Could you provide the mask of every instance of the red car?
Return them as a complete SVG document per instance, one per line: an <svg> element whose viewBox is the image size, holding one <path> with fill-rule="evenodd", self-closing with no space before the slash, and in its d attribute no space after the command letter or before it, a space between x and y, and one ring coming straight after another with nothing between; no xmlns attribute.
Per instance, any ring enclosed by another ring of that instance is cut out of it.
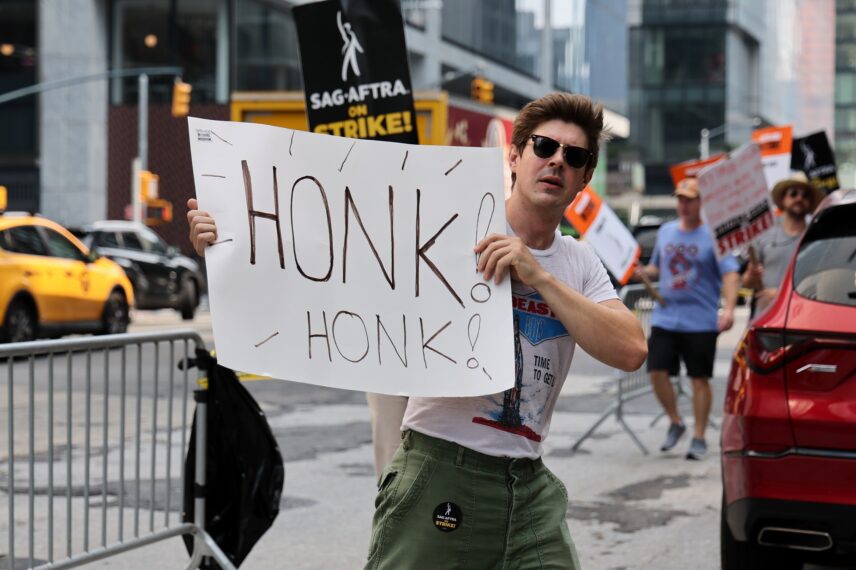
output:
<svg viewBox="0 0 856 570"><path fill-rule="evenodd" d="M721 447L723 490L721 521L721 556L723 569L802 568L803 562L856 566L856 190L839 190L829 195L819 207L798 248L774 303L750 324L734 355L726 394Z"/></svg>

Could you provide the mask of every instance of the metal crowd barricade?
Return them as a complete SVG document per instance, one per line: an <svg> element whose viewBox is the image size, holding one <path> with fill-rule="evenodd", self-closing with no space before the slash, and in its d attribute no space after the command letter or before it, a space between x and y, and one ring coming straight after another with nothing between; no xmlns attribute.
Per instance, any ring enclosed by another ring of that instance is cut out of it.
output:
<svg viewBox="0 0 856 570"><path fill-rule="evenodd" d="M7 436L0 446L0 499L5 495L8 568L17 568L23 560L27 568L50 569L72 568L171 538L192 534L194 549L188 568L197 568L205 556L213 558L221 568L234 570L234 566L204 529L205 448L206 405L203 391L195 390L198 375L178 370L177 362L195 354L195 347L204 348L203 340L192 330L163 333L125 334L0 345L0 369L5 369L5 384L0 379L0 418L5 415ZM187 524L181 521L184 486L184 456L192 411L191 392L196 402L195 521Z"/></svg>
<svg viewBox="0 0 856 570"><path fill-rule="evenodd" d="M640 369L629 373L620 373L617 383L617 392L615 401L609 405L592 425L572 446L572 450L576 451L597 429L607 418L614 415L616 420L646 456L650 452L625 421L623 407L625 403L639 397L649 394L653 391L644 364ZM638 318L643 328L646 338L649 336L651 327L651 316L656 302L642 284L633 284L621 288L620 297L624 303Z"/></svg>

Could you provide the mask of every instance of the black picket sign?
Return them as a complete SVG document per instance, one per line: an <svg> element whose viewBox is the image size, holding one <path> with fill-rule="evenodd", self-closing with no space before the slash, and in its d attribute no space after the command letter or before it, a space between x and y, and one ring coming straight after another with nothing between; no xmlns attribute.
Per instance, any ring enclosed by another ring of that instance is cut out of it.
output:
<svg viewBox="0 0 856 570"><path fill-rule="evenodd" d="M824 131L820 131L804 137L793 139L791 162L791 170L802 170L811 182L828 193L838 189L839 185L834 155Z"/></svg>
<svg viewBox="0 0 856 570"><path fill-rule="evenodd" d="M349 0L347 12L338 0L325 0L296 6L292 8L297 29L306 102L306 110L310 131L348 137L418 144L418 136L401 11L397 0Z"/></svg>

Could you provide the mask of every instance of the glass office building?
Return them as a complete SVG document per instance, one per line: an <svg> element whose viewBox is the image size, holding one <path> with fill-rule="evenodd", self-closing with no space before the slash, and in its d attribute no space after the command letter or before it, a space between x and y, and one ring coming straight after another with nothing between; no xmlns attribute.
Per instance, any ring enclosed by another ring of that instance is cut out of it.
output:
<svg viewBox="0 0 856 570"><path fill-rule="evenodd" d="M856 0L836 0L835 69L835 151L839 174L839 182L846 187L856 187Z"/></svg>
<svg viewBox="0 0 856 570"><path fill-rule="evenodd" d="M758 78L751 73L758 65L759 37L742 21L729 21L728 0L699 0L692 2L681 0L630 0L629 43L629 113L634 126L630 143L640 150L640 156L645 166L646 193L671 193L672 187L668 172L669 165L698 156L699 132L704 128L712 129L726 123L727 109L748 118L758 113ZM725 146L731 133L711 141L712 150ZM729 93L729 85L734 90L739 89L741 93ZM729 95L736 95L736 101L729 101Z"/></svg>
<svg viewBox="0 0 856 570"><path fill-rule="evenodd" d="M645 166L646 193L665 194L673 190L668 165L699 157L700 130L711 130L710 153L733 148L750 140L751 130L758 124L793 124L795 137L823 129L832 134L832 46L835 22L834 5L830 0L629 0L629 116L634 127L630 142Z"/></svg>

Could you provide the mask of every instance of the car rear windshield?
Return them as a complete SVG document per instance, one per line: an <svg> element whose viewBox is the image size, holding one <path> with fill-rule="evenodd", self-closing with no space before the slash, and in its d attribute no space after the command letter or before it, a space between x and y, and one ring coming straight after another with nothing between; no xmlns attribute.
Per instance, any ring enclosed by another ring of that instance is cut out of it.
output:
<svg viewBox="0 0 856 570"><path fill-rule="evenodd" d="M800 247L794 266L794 290L803 297L823 302L856 307L856 223L856 203L832 208L822 213L820 218L809 229Z"/></svg>

